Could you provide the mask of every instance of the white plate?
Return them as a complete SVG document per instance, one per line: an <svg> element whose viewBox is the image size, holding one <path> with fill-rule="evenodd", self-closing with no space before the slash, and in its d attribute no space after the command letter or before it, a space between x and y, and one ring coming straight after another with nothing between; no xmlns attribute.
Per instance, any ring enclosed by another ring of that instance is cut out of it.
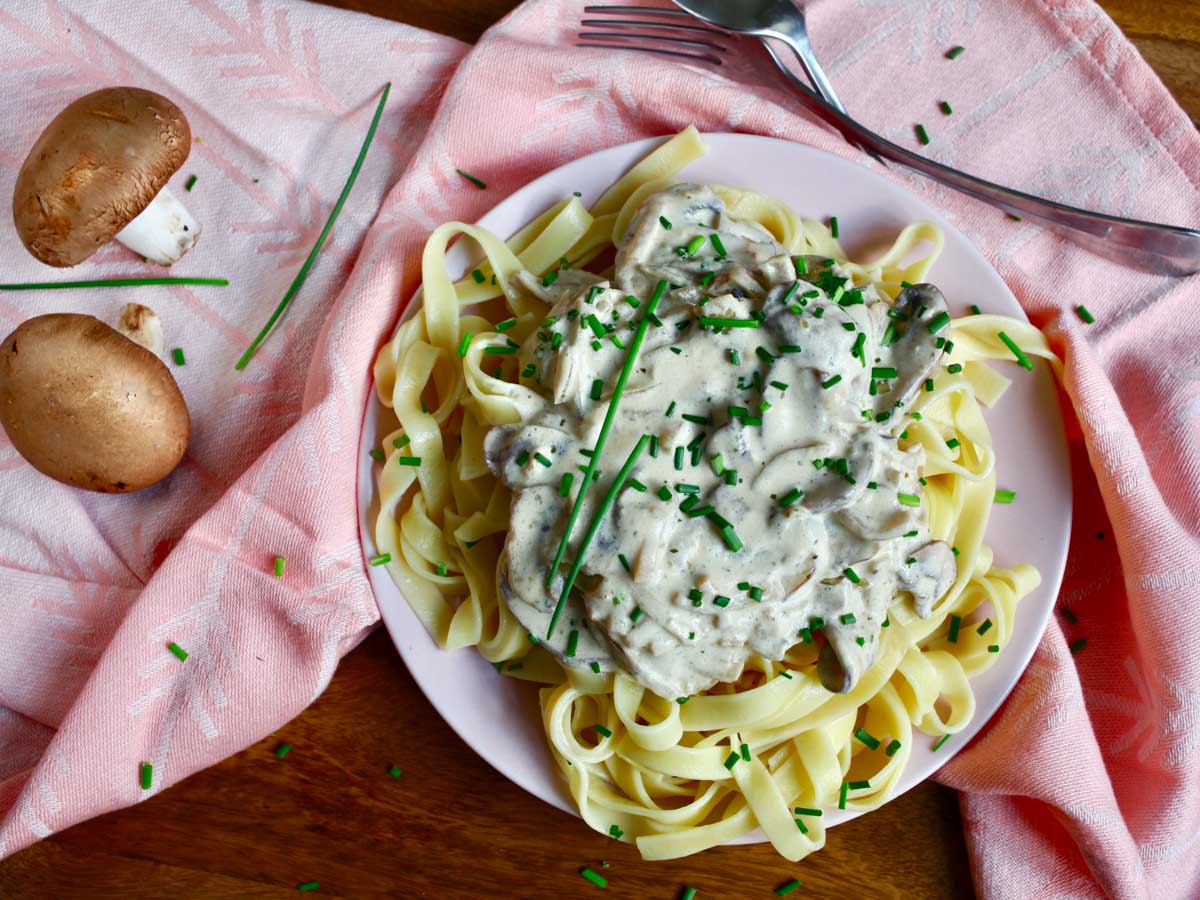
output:
<svg viewBox="0 0 1200 900"><path fill-rule="evenodd" d="M1033 374L1005 364L1013 384L996 408L986 412L996 451L999 486L1018 491L1017 503L994 508L986 537L1000 566L1028 561L1040 570L1043 584L1020 604L1012 640L991 669L972 680L978 707L973 721L934 755L931 741L920 739L894 793L903 793L931 775L981 730L1014 686L1036 648L1052 610L1065 565L1071 523L1071 488L1065 437L1054 381L1048 367L1038 362ZM783 200L804 218L838 217L843 245L853 258L887 245L905 225L920 219L935 221L945 231L945 249L929 278L942 289L956 316L975 303L987 312L1026 318L1007 286L967 239L928 205L882 177L842 158L805 146L753 135L706 134L710 152L684 169L680 179L755 189ZM499 675L474 649L443 652L428 635L383 567L366 567L385 623L409 670L435 708L464 741L496 769L534 795L563 810L576 811L546 745L534 685ZM660 141L639 141L595 153L550 172L505 199L478 223L506 237L563 197L579 190L588 205ZM365 558L377 553L371 527L377 510L374 464L366 450L377 445L381 408L373 391L364 418L359 475L360 532ZM467 249L461 241L447 259L458 278L468 269ZM831 810L826 813L827 826L850 820L856 812ZM761 831L738 842L764 840Z"/></svg>

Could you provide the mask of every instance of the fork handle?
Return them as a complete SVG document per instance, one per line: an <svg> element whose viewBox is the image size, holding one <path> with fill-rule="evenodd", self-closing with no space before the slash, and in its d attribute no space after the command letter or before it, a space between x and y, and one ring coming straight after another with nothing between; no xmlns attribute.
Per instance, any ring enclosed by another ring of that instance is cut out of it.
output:
<svg viewBox="0 0 1200 900"><path fill-rule="evenodd" d="M816 115L839 131L850 141L887 159L903 165L931 179L1010 213L1031 216L1066 231L1066 236L1103 256L1119 256L1123 262L1156 274L1185 275L1200 271L1200 231L1179 227L1122 218L1070 206L990 182L936 162L893 143L859 123L818 96L785 64L774 47L765 38L762 43L793 88L800 92Z"/></svg>

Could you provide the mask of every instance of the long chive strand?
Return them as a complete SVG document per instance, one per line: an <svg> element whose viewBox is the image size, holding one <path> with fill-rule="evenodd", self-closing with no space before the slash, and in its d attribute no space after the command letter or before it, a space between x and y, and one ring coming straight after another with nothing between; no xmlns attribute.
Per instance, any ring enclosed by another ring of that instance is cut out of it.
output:
<svg viewBox="0 0 1200 900"><path fill-rule="evenodd" d="M649 435L644 434L633 448L596 510L580 543L575 560L571 567L565 580L547 634L547 640L551 637L562 609L581 568L590 545L617 496L649 441Z"/></svg>
<svg viewBox="0 0 1200 900"><path fill-rule="evenodd" d="M387 82L384 87L373 117L355 162L340 194L314 245L282 299L261 330L235 365L235 370L243 370L305 282L310 271L354 185L364 162L383 112L390 90L391 82Z"/></svg>
<svg viewBox="0 0 1200 900"><path fill-rule="evenodd" d="M622 368L617 378L593 453L587 467L552 564L546 575L546 585L550 584L562 561L572 532L581 510L586 490L591 483L617 412L618 406L627 381L635 364L649 324L649 318L655 311L667 287L667 280L660 280L647 304L646 312L640 319ZM556 605L547 634L547 640L552 635L565 603L567 591L563 591Z"/></svg>

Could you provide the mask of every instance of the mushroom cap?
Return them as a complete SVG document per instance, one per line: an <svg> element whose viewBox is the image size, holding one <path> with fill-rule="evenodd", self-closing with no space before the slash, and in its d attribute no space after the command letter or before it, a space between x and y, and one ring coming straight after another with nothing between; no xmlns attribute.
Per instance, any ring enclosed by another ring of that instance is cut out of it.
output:
<svg viewBox="0 0 1200 900"><path fill-rule="evenodd" d="M119 493L138 490L160 481L174 469L185 452L190 435L190 420L182 394L165 365L152 353L90 315L52 314L31 318L17 327L0 345L0 423L17 451L40 472L67 484L100 492Z"/></svg>
<svg viewBox="0 0 1200 900"><path fill-rule="evenodd" d="M13 200L13 217L19 236L31 254L43 262L56 267L73 266L85 260L141 213L188 157L191 144L190 128L184 114L174 103L157 93L133 87L114 87L98 90L71 103L51 121L35 142L16 179Z"/></svg>

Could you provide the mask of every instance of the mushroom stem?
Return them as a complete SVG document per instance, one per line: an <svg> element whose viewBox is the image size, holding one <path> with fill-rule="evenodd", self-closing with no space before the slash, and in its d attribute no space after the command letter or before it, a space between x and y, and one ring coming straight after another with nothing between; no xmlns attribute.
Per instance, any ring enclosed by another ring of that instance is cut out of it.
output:
<svg viewBox="0 0 1200 900"><path fill-rule="evenodd" d="M115 236L116 240L146 259L167 266L179 260L192 246L201 233L201 227L181 203L165 186L141 213L133 219Z"/></svg>

